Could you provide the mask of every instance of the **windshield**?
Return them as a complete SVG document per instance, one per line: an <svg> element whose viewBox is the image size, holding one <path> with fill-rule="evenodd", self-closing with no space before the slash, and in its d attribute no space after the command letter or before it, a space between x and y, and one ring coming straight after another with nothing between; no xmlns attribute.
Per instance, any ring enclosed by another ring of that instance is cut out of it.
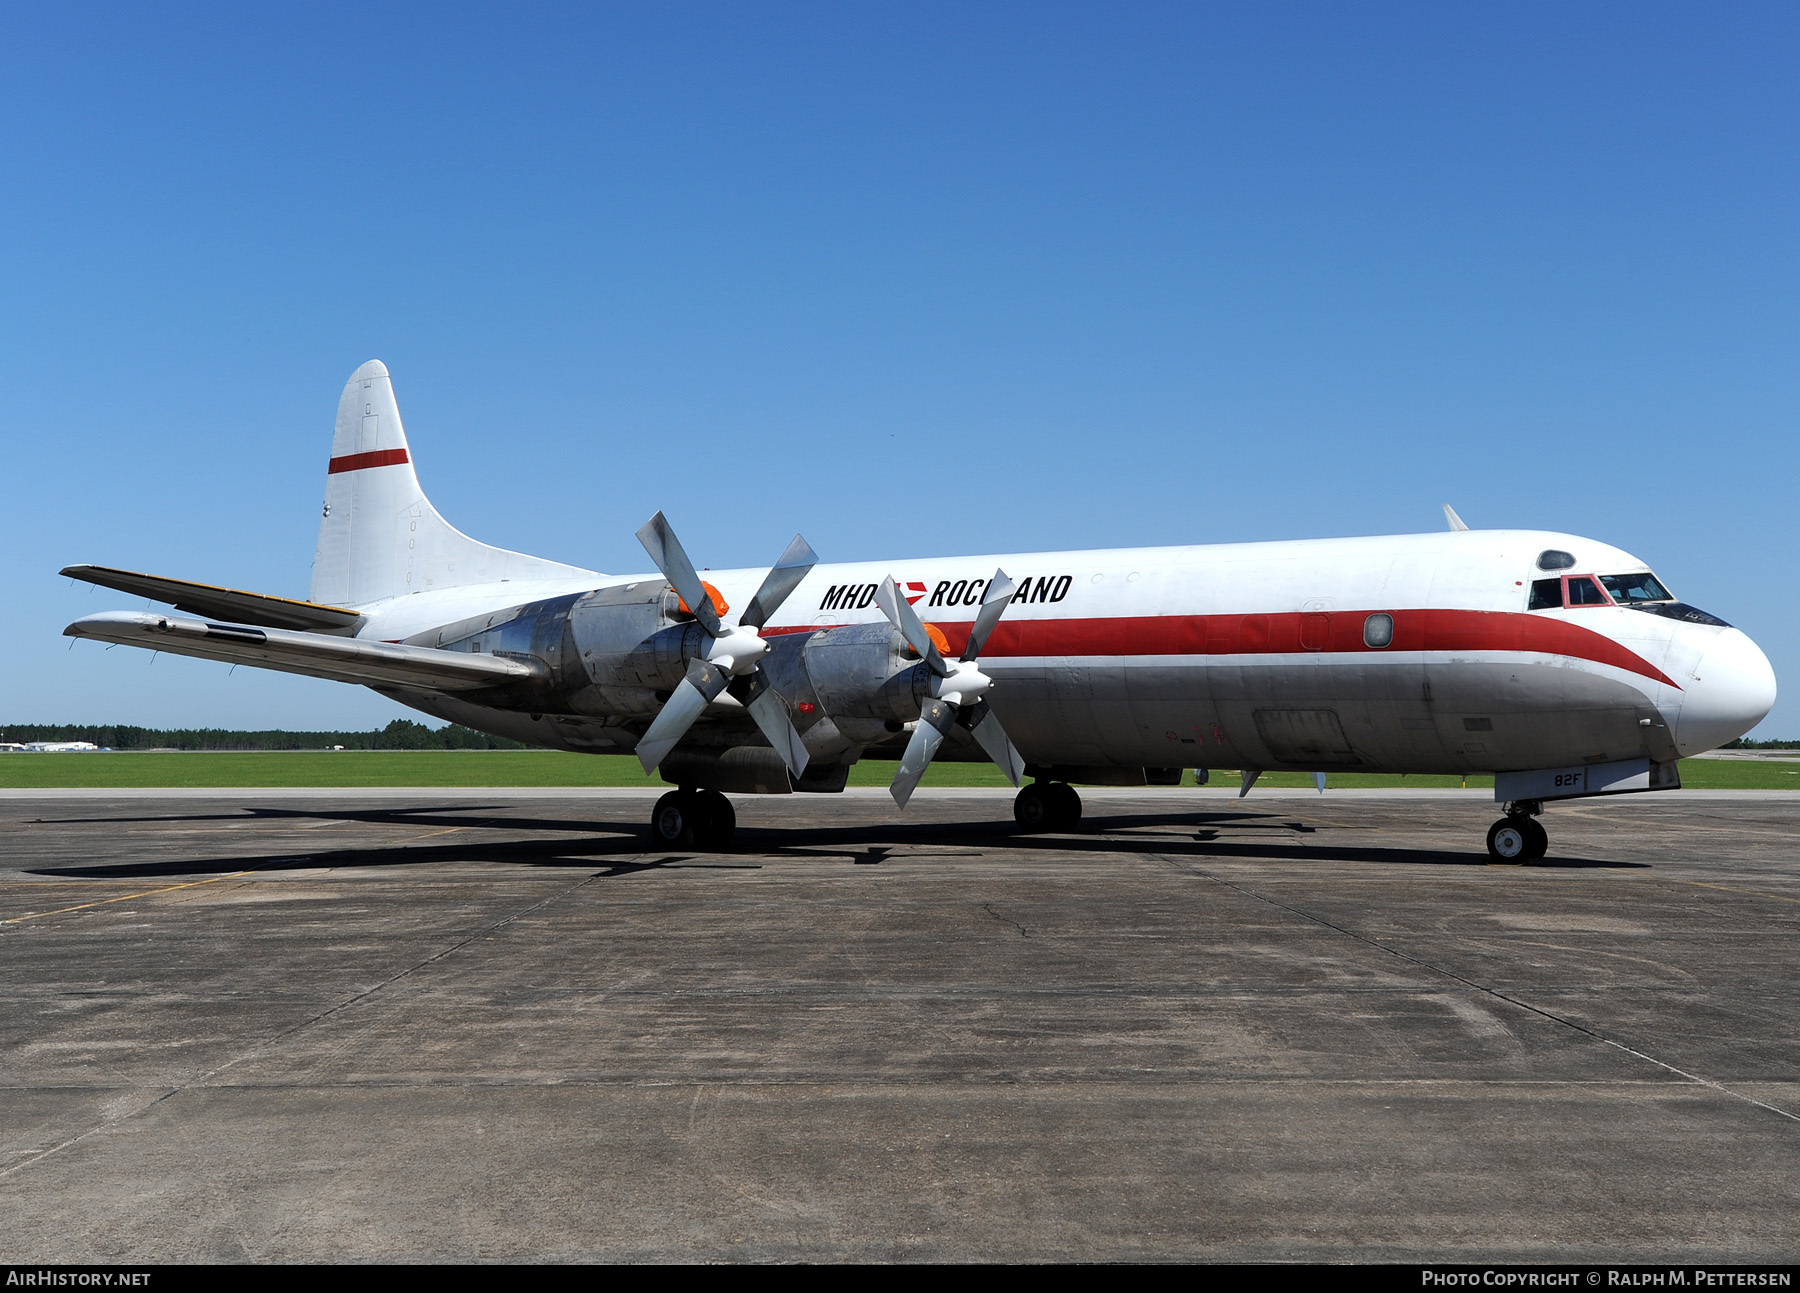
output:
<svg viewBox="0 0 1800 1293"><path fill-rule="evenodd" d="M1600 576L1601 582L1616 603L1623 605L1674 601L1673 597L1650 572L1642 573Z"/></svg>

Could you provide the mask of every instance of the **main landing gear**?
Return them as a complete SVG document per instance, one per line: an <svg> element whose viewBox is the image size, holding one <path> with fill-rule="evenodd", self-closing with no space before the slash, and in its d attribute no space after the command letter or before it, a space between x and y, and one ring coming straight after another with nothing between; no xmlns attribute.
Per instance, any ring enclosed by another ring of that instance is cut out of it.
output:
<svg viewBox="0 0 1800 1293"><path fill-rule="evenodd" d="M651 817L651 834L653 847L669 849L693 848L704 851L720 851L730 847L735 831L735 810L726 796L715 790L696 790L684 787L666 794L657 801Z"/></svg>
<svg viewBox="0 0 1800 1293"><path fill-rule="evenodd" d="M1068 783L1035 781L1021 789L1014 802L1015 819L1024 833L1067 832L1075 829L1081 818L1082 806L1078 793Z"/></svg>
<svg viewBox="0 0 1800 1293"><path fill-rule="evenodd" d="M1544 858L1549 840L1545 828L1535 819L1542 809L1541 801L1522 801L1507 805L1507 815L1492 825L1487 833L1487 849L1493 859L1505 862L1527 862Z"/></svg>

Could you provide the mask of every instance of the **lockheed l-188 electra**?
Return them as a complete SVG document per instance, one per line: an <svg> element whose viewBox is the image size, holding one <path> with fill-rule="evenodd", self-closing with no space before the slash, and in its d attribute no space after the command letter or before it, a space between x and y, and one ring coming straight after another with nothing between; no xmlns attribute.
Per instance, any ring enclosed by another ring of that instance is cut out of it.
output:
<svg viewBox="0 0 1800 1293"><path fill-rule="evenodd" d="M1503 813L1487 833L1487 850L1503 860L1542 857L1549 841L1538 817L1550 801L1678 787L1678 761L1749 732L1773 706L1777 687L1768 659L1741 630L1676 598L1641 559L1606 544L1560 532L1467 529L1446 506L1449 531L1400 536L823 564L798 535L772 566L699 573L661 512L638 531L655 571L615 576L484 545L446 523L421 490L386 367L371 361L353 373L339 404L310 593L304 601L86 564L63 573L172 606L172 612L109 612L78 619L65 634L364 685L426 714L541 747L636 756L672 787L652 811L651 836L661 846L718 849L730 844L736 817L727 794L841 791L859 758L899 758L891 793L902 809L933 759L991 759L1019 790L1014 815L1023 831L1073 831L1080 820L1078 785L1171 784L1186 770L1239 769L1244 794L1264 771L1341 772L1492 773Z"/></svg>

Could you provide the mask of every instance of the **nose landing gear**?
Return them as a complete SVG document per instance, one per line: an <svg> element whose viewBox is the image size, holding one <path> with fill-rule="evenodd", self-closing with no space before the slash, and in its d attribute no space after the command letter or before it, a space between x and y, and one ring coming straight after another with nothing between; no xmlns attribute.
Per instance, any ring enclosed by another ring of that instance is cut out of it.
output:
<svg viewBox="0 0 1800 1293"><path fill-rule="evenodd" d="M1022 788L1015 799L1014 808L1016 822L1023 833L1062 832L1074 831L1082 814L1082 803L1076 791L1068 783L1035 781Z"/></svg>
<svg viewBox="0 0 1800 1293"><path fill-rule="evenodd" d="M722 851L730 846L735 832L735 810L726 796L715 790L700 790L684 787L661 796L651 814L651 836L653 847L671 849L693 848L703 851Z"/></svg>
<svg viewBox="0 0 1800 1293"><path fill-rule="evenodd" d="M1507 806L1507 815L1492 825L1487 832L1487 849L1493 859L1505 862L1527 862L1544 858L1548 844L1547 832L1535 818L1543 809L1540 801L1520 801Z"/></svg>

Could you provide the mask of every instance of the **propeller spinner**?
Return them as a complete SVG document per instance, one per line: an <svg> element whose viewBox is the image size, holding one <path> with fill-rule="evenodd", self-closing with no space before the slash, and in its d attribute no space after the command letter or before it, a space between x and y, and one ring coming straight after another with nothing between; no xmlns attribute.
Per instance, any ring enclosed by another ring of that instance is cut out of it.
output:
<svg viewBox="0 0 1800 1293"><path fill-rule="evenodd" d="M994 681L977 667L978 656L1012 598L1016 584L1000 570L988 584L961 658L947 662L909 602L901 595L892 576L887 577L876 594L876 602L934 676L930 697L921 706L921 714L889 792L903 809L953 724L963 725L1015 787L1021 784L1025 763L1002 728L984 696Z"/></svg>
<svg viewBox="0 0 1800 1293"><path fill-rule="evenodd" d="M785 700L772 687L757 663L771 648L759 632L817 562L817 555L798 534L770 570L734 626L724 626L711 596L661 511L636 533L642 545L708 636L702 655L690 662L686 675L638 743L637 752L646 774L652 773L710 703L728 689L739 699L795 777L801 776L809 759L799 733L790 720Z"/></svg>

